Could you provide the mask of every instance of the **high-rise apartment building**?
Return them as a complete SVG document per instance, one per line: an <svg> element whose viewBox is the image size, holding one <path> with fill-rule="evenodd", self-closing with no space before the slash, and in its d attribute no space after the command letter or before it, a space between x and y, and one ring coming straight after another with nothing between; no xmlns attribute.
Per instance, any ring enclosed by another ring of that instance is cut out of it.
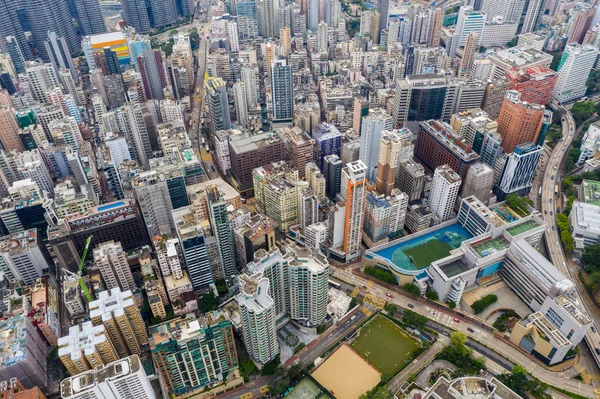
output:
<svg viewBox="0 0 600 399"><path fill-rule="evenodd" d="M90 320L79 325L70 326L68 334L58 339L58 356L70 375L73 376L95 368L104 366L119 359L120 358L106 331L104 325L100 325L94 326Z"/></svg>
<svg viewBox="0 0 600 399"><path fill-rule="evenodd" d="M494 183L494 172L492 168L484 163L480 162L471 166L468 171L462 188L461 197L464 198L473 195L485 204L488 203L492 195L492 191Z"/></svg>
<svg viewBox="0 0 600 399"><path fill-rule="evenodd" d="M315 148L315 140L311 138L298 127L289 128L284 128L279 130L281 136L285 144L287 157L290 161L292 166L298 170L299 178L305 178L306 166L309 162L312 162Z"/></svg>
<svg viewBox="0 0 600 399"><path fill-rule="evenodd" d="M228 215L227 204L215 186L207 188L207 195L210 221L214 235L217 241L217 245L221 259L222 271L222 276L229 277L239 274L236 265L234 240L232 231L230 227Z"/></svg>
<svg viewBox="0 0 600 399"><path fill-rule="evenodd" d="M340 195L345 202L346 210L346 219L344 225L344 229L343 252L345 253L347 262L352 260L359 256L361 252L361 245L363 221L363 214L366 184L367 167L361 160L347 164L342 170L342 178Z"/></svg>
<svg viewBox="0 0 600 399"><path fill-rule="evenodd" d="M390 193L386 195L371 191L367 194L365 202L365 213L363 229L363 239L369 248L387 242L390 235L401 231L404 227L408 202L408 195L402 192L398 188L394 188Z"/></svg>
<svg viewBox="0 0 600 399"><path fill-rule="evenodd" d="M23 146L19 138L19 127L17 123L12 109L6 106L0 106L0 142L4 150L14 150L21 151L23 150Z"/></svg>
<svg viewBox="0 0 600 399"><path fill-rule="evenodd" d="M248 220L234 230L234 234L237 257L237 262L241 268L245 267L248 262L254 261L254 253L260 249L264 249L265 251L269 251L276 246L275 234L276 226L275 222L271 218L260 213L257 213Z"/></svg>
<svg viewBox="0 0 600 399"><path fill-rule="evenodd" d="M532 182L541 154L542 148L532 143L524 143L515 147L514 152L508 156L504 164L504 167L496 185L493 190L499 202L505 200L508 195L515 193L519 196L523 197L529 194L532 186Z"/></svg>
<svg viewBox="0 0 600 399"><path fill-rule="evenodd" d="M507 95L502 106L498 120L497 132L502 136L502 145L505 153L512 153L517 145L528 142L536 142L538 136L542 126L543 118L545 109L544 105L532 104L522 100L518 91L510 90Z"/></svg>
<svg viewBox="0 0 600 399"><path fill-rule="evenodd" d="M248 275L244 274L240 275L240 291L236 298L240 308L242 329L244 342L246 349L253 360L263 363L263 364L275 358L279 353L279 346L277 338L275 304L270 294L271 284L270 279L259 273L254 275Z"/></svg>
<svg viewBox="0 0 600 399"><path fill-rule="evenodd" d="M170 212L173 208L172 201L170 194L170 188L165 175L157 173L154 169L150 171L141 173L135 177L132 183L134 193L144 219L150 237L165 234L175 234L175 226Z"/></svg>
<svg viewBox="0 0 600 399"><path fill-rule="evenodd" d="M168 80L165 73L163 58L163 54L161 50L145 49L137 60L138 67L141 75L146 99L162 100L164 97L164 90L168 84Z"/></svg>
<svg viewBox="0 0 600 399"><path fill-rule="evenodd" d="M405 161L413 157L413 147L410 143L412 139L412 135L409 129L403 129L399 130L387 131L382 132L379 153L377 172L375 181L377 193L389 196L394 188L398 165L401 161Z"/></svg>
<svg viewBox="0 0 600 399"><path fill-rule="evenodd" d="M204 84L207 101L209 108L211 132L214 134L219 130L227 130L231 128L231 122L229 110L229 103L227 95L226 85L223 79L211 77L205 80Z"/></svg>
<svg viewBox="0 0 600 399"><path fill-rule="evenodd" d="M481 38L485 26L486 16L480 12L474 11L472 7L468 6L461 6L459 10L457 22L449 51L449 56L454 57L456 53L456 49L464 47L467 41L467 36L472 32L476 32Z"/></svg>
<svg viewBox="0 0 600 399"><path fill-rule="evenodd" d="M425 173L423 165L414 161L412 159L405 161L399 163L396 178L396 185L400 190L408 195L410 201L414 201L420 199L424 186L424 179Z"/></svg>
<svg viewBox="0 0 600 399"><path fill-rule="evenodd" d="M61 382L60 387L61 397L64 399L86 399L90 398L105 399L121 399L125 398L148 399L155 399L156 396L144 369L143 365L140 359L136 354L132 356L126 357L101 367L67 378Z"/></svg>
<svg viewBox="0 0 600 399"><path fill-rule="evenodd" d="M352 126L355 131L360 134L361 130L362 123L362 119L369 114L369 102L366 98L362 97L355 97L354 101L353 116L353 122Z"/></svg>
<svg viewBox="0 0 600 399"><path fill-rule="evenodd" d="M103 280L108 290L115 288L119 288L123 291L130 290L134 291L137 288L127 259L127 254L122 247L120 242L109 241L99 244L94 250L94 259L95 265L100 271Z"/></svg>
<svg viewBox="0 0 600 399"><path fill-rule="evenodd" d="M317 197L320 200L324 199L326 194L326 181L325 177L321 171L316 164L312 162L307 162L305 169L305 178L309 185L309 187Z"/></svg>
<svg viewBox="0 0 600 399"><path fill-rule="evenodd" d="M292 66L287 64L285 59L273 60L270 69L270 73L272 97L273 118L274 122L282 122L287 121L291 122L293 118L293 104L294 106L293 93Z"/></svg>
<svg viewBox="0 0 600 399"><path fill-rule="evenodd" d="M194 290L199 290L206 289L210 284L214 283L213 273L209 259L207 246L207 238L204 234L202 227L194 222L193 223L185 224L177 227L179 241L180 245L188 272L190 281ZM226 276L218 276L223 279Z"/></svg>
<svg viewBox="0 0 600 399"><path fill-rule="evenodd" d="M583 46L573 43L566 46L562 57L558 67L558 78L551 97L560 103L566 102L580 98L584 96L587 89L586 83L598 54L598 50L595 46L587 45Z"/></svg>
<svg viewBox="0 0 600 399"><path fill-rule="evenodd" d="M12 0L2 0L0 3L0 35L3 39L0 47L7 49L17 69L24 64L24 60L32 60L33 58L31 47L25 33L30 29L25 29L20 23L16 23L19 19L21 12L20 3Z"/></svg>
<svg viewBox="0 0 600 399"><path fill-rule="evenodd" d="M152 357L168 393L174 395L179 395L203 389L207 384L222 380L229 372L238 367L238 359L232 325L227 321L221 321L210 325L205 321L195 318L192 314L188 314L185 318L173 320L150 327Z"/></svg>
<svg viewBox="0 0 600 399"><path fill-rule="evenodd" d="M570 26L571 24L569 35L566 42L568 44L572 43L576 43L581 44L586 34L590 28L593 19L597 9L586 5L577 10L572 11L571 19L569 20Z"/></svg>
<svg viewBox="0 0 600 399"><path fill-rule="evenodd" d="M77 17L82 35L84 36L106 32L106 26L104 22L100 7L100 3L99 0L74 0L77 13Z"/></svg>
<svg viewBox="0 0 600 399"><path fill-rule="evenodd" d="M342 160L340 159L338 155L333 154L325 157L324 161L324 167L323 174L325 178L326 187L325 192L328 198L333 201L335 200L337 195L341 189L341 179L343 164Z"/></svg>
<svg viewBox="0 0 600 399"><path fill-rule="evenodd" d="M109 291L103 291L97 294L98 299L89 303L89 316L94 326L104 325L107 334L119 355L130 354L141 354L141 347L148 344L148 335L146 331L146 326L140 313L140 309L137 304L130 290L122 291L118 288L114 288Z"/></svg>
<svg viewBox="0 0 600 399"><path fill-rule="evenodd" d="M537 30L541 21L541 17L543 14L543 6L545 2L544 0L533 0L530 1L526 12L524 21L521 30L521 34L531 32Z"/></svg>
<svg viewBox="0 0 600 399"><path fill-rule="evenodd" d="M382 109L375 109L370 111L368 115L362 119L360 142L360 152L359 159L367 166L367 177L369 181L375 181L376 170L379 160L381 140L383 131L388 131L393 129L394 123L392 118L387 112Z"/></svg>
<svg viewBox="0 0 600 399"><path fill-rule="evenodd" d="M443 165L435 169L433 180L433 185L431 193L430 202L431 210L434 214L440 223L452 218L453 210L458 194L461 183L461 179L459 175L447 165Z"/></svg>
<svg viewBox="0 0 600 399"><path fill-rule="evenodd" d="M471 71L476 54L478 50L479 38L479 34L476 30L467 34L464 48L462 57L459 69L459 75L466 77L471 77Z"/></svg>
<svg viewBox="0 0 600 399"><path fill-rule="evenodd" d="M338 129L332 124L324 122L317 126L317 128L313 130L312 137L315 141L316 153L316 162L320 169L324 172L325 157L333 154L339 156L341 155L342 141L342 135Z"/></svg>

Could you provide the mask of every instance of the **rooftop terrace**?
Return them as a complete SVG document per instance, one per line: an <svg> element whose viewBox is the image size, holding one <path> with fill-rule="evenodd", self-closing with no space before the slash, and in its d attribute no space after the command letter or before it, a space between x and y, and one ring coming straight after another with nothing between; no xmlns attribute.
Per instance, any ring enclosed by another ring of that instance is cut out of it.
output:
<svg viewBox="0 0 600 399"><path fill-rule="evenodd" d="M517 225L513 227L506 229L507 233L514 237L540 226L541 225L534 220L532 219L530 220L525 222Z"/></svg>
<svg viewBox="0 0 600 399"><path fill-rule="evenodd" d="M483 258L490 255L508 248L509 243L503 236L499 236L499 237L491 239L492 238L487 238L481 241L476 242L471 244L471 246L478 255Z"/></svg>

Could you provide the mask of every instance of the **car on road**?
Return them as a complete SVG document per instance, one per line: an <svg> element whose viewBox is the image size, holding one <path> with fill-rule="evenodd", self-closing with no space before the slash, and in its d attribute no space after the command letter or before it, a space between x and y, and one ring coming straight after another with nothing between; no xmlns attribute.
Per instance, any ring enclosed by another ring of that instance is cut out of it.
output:
<svg viewBox="0 0 600 399"><path fill-rule="evenodd" d="M472 333L474 333L475 332L473 328L470 327L466 329L468 330L468 331Z"/></svg>
<svg viewBox="0 0 600 399"><path fill-rule="evenodd" d="M553 215L553 211L550 211L550 215L552 216Z"/></svg>
<svg viewBox="0 0 600 399"><path fill-rule="evenodd" d="M552 198L551 199L550 197L549 202L552 203Z"/></svg>
<svg viewBox="0 0 600 399"><path fill-rule="evenodd" d="M407 306L412 309L414 308L414 305L410 303L408 303Z"/></svg>
<svg viewBox="0 0 600 399"><path fill-rule="evenodd" d="M392 298L394 297L389 293L384 294L387 296L385 297Z"/></svg>
<svg viewBox="0 0 600 399"><path fill-rule="evenodd" d="M552 175L551 178L553 181L555 177L555 175Z"/></svg>
<svg viewBox="0 0 600 399"><path fill-rule="evenodd" d="M600 348L595 348L596 353L599 355L600 355Z"/></svg>
<svg viewBox="0 0 600 399"><path fill-rule="evenodd" d="M453 322L454 321L458 323L460 323L460 320L457 318L453 318Z"/></svg>
<svg viewBox="0 0 600 399"><path fill-rule="evenodd" d="M596 333L597 331L594 325L593 327L592 325L591 329L593 333Z"/></svg>
<svg viewBox="0 0 600 399"><path fill-rule="evenodd" d="M555 246L558 246L559 244L557 240L555 243Z"/></svg>
<svg viewBox="0 0 600 399"><path fill-rule="evenodd" d="M552 231L555 231L556 230L555 226L552 226Z"/></svg>
<svg viewBox="0 0 600 399"><path fill-rule="evenodd" d="M548 214L548 211L546 210L544 210L544 214Z"/></svg>

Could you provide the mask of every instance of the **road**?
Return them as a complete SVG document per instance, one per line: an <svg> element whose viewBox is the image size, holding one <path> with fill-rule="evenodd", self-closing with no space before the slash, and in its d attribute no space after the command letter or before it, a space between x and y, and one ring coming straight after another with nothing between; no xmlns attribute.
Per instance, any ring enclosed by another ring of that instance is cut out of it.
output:
<svg viewBox="0 0 600 399"><path fill-rule="evenodd" d="M588 314L593 321L595 325L599 325L600 313L589 297L577 275L577 265L573 265L566 259L560 239L558 229L556 225L557 199L555 193L555 185L559 186L558 190L561 191L561 179L560 175L563 162L573 140L577 136L575 122L569 109L553 102L552 107L561 114L563 137L555 146L550 157L546 159L546 169L543 180L541 212L547 226L546 233L546 239L549 257L552 262L562 273L573 281L577 288L575 297L582 306L584 312ZM586 335L586 342L591 349L591 353L596 363L600 366L600 358L594 349L600 347L600 334L590 329ZM599 382L595 380L595 384L600 386Z"/></svg>
<svg viewBox="0 0 600 399"><path fill-rule="evenodd" d="M354 329L361 322L368 316L360 309L358 308L347 315L305 348L302 352L291 359L286 363L286 367L292 364L300 364L303 368L311 364L328 349ZM237 399L242 396L250 398L251 397L257 398L262 396L260 388L272 382L275 378L272 376L263 376L257 380L228 392L218 396L219 399ZM248 393L252 394L250 397Z"/></svg>
<svg viewBox="0 0 600 399"><path fill-rule="evenodd" d="M467 346L475 347L477 342L479 352L484 353L486 357L499 364L508 361L521 365L525 368L534 376L544 382L592 398L596 398L593 387L570 378L579 372L570 369L557 372L549 370L529 355L516 348L505 341L493 335L491 331L485 330L466 319L452 315L448 309L442 306L437 307L416 301L397 286L387 288L376 282L370 282L357 275L358 271L350 272L331 267L332 275L339 279L345 280L359 286L371 286L368 291L370 295L385 300L403 309L407 308L429 318L432 322L445 328L446 334L451 330L462 331L472 340ZM387 298L385 294L391 291L395 292L392 298ZM433 324L433 330L440 329ZM474 332L469 331L470 327Z"/></svg>

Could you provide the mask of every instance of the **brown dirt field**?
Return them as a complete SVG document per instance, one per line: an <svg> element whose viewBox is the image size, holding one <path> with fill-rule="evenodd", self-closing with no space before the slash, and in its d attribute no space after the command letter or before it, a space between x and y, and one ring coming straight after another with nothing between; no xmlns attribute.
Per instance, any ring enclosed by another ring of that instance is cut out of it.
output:
<svg viewBox="0 0 600 399"><path fill-rule="evenodd" d="M371 389L379 383L381 373L364 360L352 349L348 345L344 344L323 363L315 371L312 375L322 386L331 391L334 396L338 399L357 399L363 394Z"/></svg>

